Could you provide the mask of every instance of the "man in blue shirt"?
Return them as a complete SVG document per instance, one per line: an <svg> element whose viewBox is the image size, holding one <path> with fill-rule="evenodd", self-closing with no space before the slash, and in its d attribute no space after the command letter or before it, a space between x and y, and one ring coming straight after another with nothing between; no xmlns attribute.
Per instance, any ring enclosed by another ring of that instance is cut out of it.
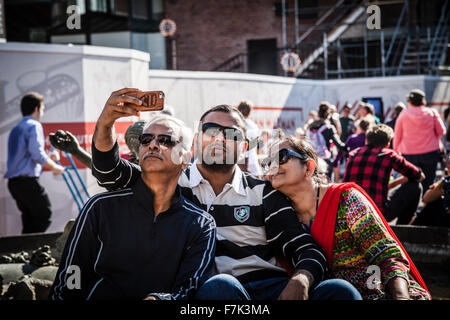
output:
<svg viewBox="0 0 450 320"><path fill-rule="evenodd" d="M37 93L32 92L25 95L21 101L21 110L23 118L12 130L8 139L8 152L7 171L4 178L9 179L8 184L8 188L12 196L15 200L19 209L22 213L23 233L45 232L51 222L51 205L47 194L39 182L39 178L43 168L51 170L55 176L64 173L64 168L53 161L44 151L44 135L42 126L40 122L45 109L43 96Z"/></svg>

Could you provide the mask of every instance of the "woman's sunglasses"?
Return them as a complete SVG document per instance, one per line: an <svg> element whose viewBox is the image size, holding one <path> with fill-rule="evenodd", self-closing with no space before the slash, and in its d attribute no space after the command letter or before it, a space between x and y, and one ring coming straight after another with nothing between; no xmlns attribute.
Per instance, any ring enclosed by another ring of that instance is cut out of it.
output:
<svg viewBox="0 0 450 320"><path fill-rule="evenodd" d="M245 141L245 137L242 131L238 129L230 127L220 126L222 125L215 123L210 122L206 123L203 123L201 129L203 133L211 137L215 137L221 133L223 134L225 140L241 141Z"/></svg>
<svg viewBox="0 0 450 320"><path fill-rule="evenodd" d="M288 162L291 157L295 157L305 162L306 158L298 153L295 152L288 149L281 149L278 153L271 157L268 157L263 160L261 164L262 168L265 173L269 172L270 167L273 162L277 163L278 165L282 165Z"/></svg>
<svg viewBox="0 0 450 320"><path fill-rule="evenodd" d="M139 136L139 141L142 146L146 146L148 145L156 138L157 143L161 146L162 146L169 147L167 148L173 147L181 141L179 141L175 140L172 136L165 134L156 135L151 133L144 133Z"/></svg>

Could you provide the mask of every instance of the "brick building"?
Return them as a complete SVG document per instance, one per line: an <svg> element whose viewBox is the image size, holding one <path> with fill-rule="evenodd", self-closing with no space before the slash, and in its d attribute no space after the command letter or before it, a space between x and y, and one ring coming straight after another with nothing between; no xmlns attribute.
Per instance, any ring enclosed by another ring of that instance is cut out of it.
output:
<svg viewBox="0 0 450 320"><path fill-rule="evenodd" d="M177 49L177 69L186 70L213 70L229 59L237 55L253 51L262 52L261 57L255 56L258 65L258 58L265 60L264 58L272 59L275 64L267 64L260 66L253 66L255 73L263 73L276 74L277 48L281 48L283 44L282 35L282 16L279 3L269 0L229 0L225 1L219 0L181 0L177 1L167 0L165 4L165 15L177 23L176 43ZM288 28L286 34L287 42L291 44L295 39L294 29ZM294 25L294 14L288 14L286 25ZM328 5L334 2L329 0L317 1L321 5ZM288 8L292 8L295 0L285 1Z"/></svg>
<svg viewBox="0 0 450 320"><path fill-rule="evenodd" d="M237 0L5 0L6 41L87 44L136 49L151 53L150 69L174 69L181 70L238 72L277 75L285 75L280 64L280 57L287 52L296 52L303 61L296 73L296 77L326 79L335 78L400 75L405 74L442 74L446 71L450 55L446 55L449 35L449 0ZM81 29L69 29L66 22L69 16L66 9L72 5L76 5L81 16ZM159 24L164 17L176 22L177 32L172 38L164 38L159 31ZM379 8L380 30L370 30L365 26L369 16L367 9L374 5Z"/></svg>

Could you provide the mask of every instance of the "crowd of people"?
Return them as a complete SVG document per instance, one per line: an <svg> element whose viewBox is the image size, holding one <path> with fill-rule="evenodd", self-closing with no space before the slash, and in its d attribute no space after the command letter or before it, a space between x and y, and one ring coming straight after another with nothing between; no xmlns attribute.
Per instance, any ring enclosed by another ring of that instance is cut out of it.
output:
<svg viewBox="0 0 450 320"><path fill-rule="evenodd" d="M91 155L82 149L70 132L59 131L50 135L53 147L73 154L89 167L100 185L109 191L94 196L85 204L68 238L51 292L50 299L106 299L129 298L151 300L167 299L226 300L291 300L432 299L419 272L390 227L392 223L450 226L450 176L445 174L435 183L438 163L445 156L446 123L436 111L426 106L425 94L420 90L412 90L407 97L408 108L401 102L395 107L393 119L384 125L371 104L360 101L354 113L351 105L344 105L340 115L336 107L325 101L309 113L307 121L291 136L280 130L260 130L251 119L252 103L244 100L236 107L225 105L214 106L202 114L196 134L171 112L155 113L150 122L138 121L128 129L125 137L131 153L120 156L114 125L118 118L139 115L142 103L136 96L137 89L125 88L111 93L96 124ZM56 175L62 170L44 153L39 120L43 110L43 100L38 96L24 114L24 119L12 133L9 142L8 174L9 184L23 183L24 177L36 181L45 162ZM15 150L17 136L36 142L29 162L34 163L31 178L16 168L23 167ZM81 286L74 289L69 280L73 264L82 270ZM22 214L24 228L30 214L14 193L14 186L9 188ZM372 268L379 270L379 277L373 277ZM48 225L49 211L42 215Z"/></svg>

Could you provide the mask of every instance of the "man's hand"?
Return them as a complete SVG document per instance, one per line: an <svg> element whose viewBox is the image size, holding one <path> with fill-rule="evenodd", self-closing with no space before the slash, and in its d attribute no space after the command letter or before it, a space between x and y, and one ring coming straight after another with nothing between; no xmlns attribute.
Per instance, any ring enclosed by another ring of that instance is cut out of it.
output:
<svg viewBox="0 0 450 320"><path fill-rule="evenodd" d="M403 278L399 277L394 277L388 281L386 290L394 300L408 300L410 299L409 292L409 288L408 290L409 285L407 281Z"/></svg>
<svg viewBox="0 0 450 320"><path fill-rule="evenodd" d="M52 172L54 176L58 176L64 173L65 170L64 167L61 166L57 164L55 164L55 166L52 170Z"/></svg>
<svg viewBox="0 0 450 320"><path fill-rule="evenodd" d="M421 174L421 175L418 181L419 182L423 182L421 181L425 180L426 177L422 171Z"/></svg>
<svg viewBox="0 0 450 320"><path fill-rule="evenodd" d="M309 298L308 292L310 287L314 281L314 277L309 271L305 270L298 270L293 276L288 283L278 298L278 300L308 300Z"/></svg>
<svg viewBox="0 0 450 320"><path fill-rule="evenodd" d="M114 125L116 120L122 117L135 116L139 115L139 107L142 103L140 100L132 96L137 94L140 90L132 88L124 88L113 92L107 101L97 122L96 125L93 137L93 143L98 150L103 152L108 151L113 147L116 140Z"/></svg>
<svg viewBox="0 0 450 320"><path fill-rule="evenodd" d="M109 127L113 126L115 121L121 117L136 116L139 114L139 109L138 107L142 105L142 101L140 99L133 97L133 93L135 94L141 90L133 88L124 88L117 91L114 91L106 102L102 112L97 122L99 124L103 126Z"/></svg>
<svg viewBox="0 0 450 320"><path fill-rule="evenodd" d="M68 153L73 154L77 153L79 151L80 147L79 143L75 136L73 136L73 134L68 131L59 130L55 133L50 133L49 136L50 141L53 147Z"/></svg>
<svg viewBox="0 0 450 320"><path fill-rule="evenodd" d="M57 150L54 150L48 154L49 158L56 162L59 161L60 161L60 155L58 151Z"/></svg>
<svg viewBox="0 0 450 320"><path fill-rule="evenodd" d="M392 189L393 188L400 184L404 184L403 183L408 181L408 178L404 176L401 176L399 177L393 181L388 184L388 190Z"/></svg>
<svg viewBox="0 0 450 320"><path fill-rule="evenodd" d="M148 296L143 299L144 300L160 300L154 296Z"/></svg>

